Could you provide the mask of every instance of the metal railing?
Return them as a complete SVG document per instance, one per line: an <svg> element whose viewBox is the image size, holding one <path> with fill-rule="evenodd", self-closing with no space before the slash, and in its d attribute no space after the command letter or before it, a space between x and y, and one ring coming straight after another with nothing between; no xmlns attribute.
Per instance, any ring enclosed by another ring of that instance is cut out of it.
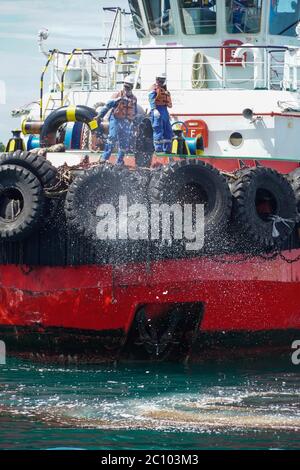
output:
<svg viewBox="0 0 300 470"><path fill-rule="evenodd" d="M55 54L59 52L59 51L55 49L56 50L50 51L50 52L46 63L42 71L40 81L40 119L43 120L43 106L44 88L44 78L49 66L52 62L55 56Z"/></svg>
<svg viewBox="0 0 300 470"><path fill-rule="evenodd" d="M170 90L192 90L205 88L269 89L294 89L300 87L300 78L295 81L295 69L291 75L293 79L286 76L285 52L289 49L285 47L242 45L239 58L231 57L236 48L228 46L177 47L179 46L113 48L81 49L75 49L70 53L55 50L50 52L46 65L43 70L41 78L40 115L43 116L44 77L51 62L54 68L50 89L60 93L60 106L64 103L66 89L85 92L98 91L114 91L120 86L126 74L134 74L137 89L148 90L156 71L165 69L168 77L168 86ZM131 55L131 61L123 59Z"/></svg>

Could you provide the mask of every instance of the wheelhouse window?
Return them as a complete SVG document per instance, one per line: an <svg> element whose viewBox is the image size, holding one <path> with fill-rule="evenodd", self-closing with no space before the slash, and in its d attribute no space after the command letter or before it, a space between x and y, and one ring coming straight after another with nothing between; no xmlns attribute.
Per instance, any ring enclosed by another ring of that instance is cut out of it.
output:
<svg viewBox="0 0 300 470"><path fill-rule="evenodd" d="M217 29L216 14L216 1L214 0L211 1L207 0L179 0L179 4L183 29L183 31L186 35L207 34L215 34Z"/></svg>
<svg viewBox="0 0 300 470"><path fill-rule="evenodd" d="M285 0L271 0L270 15L270 34L275 35L283 36L296 37L297 35L295 30L300 18L299 9L300 11L300 0L295 1Z"/></svg>
<svg viewBox="0 0 300 470"><path fill-rule="evenodd" d="M255 34L260 32L261 26L262 0L226 0L226 18L227 32L231 34Z"/></svg>
<svg viewBox="0 0 300 470"><path fill-rule="evenodd" d="M170 0L144 0L144 4L149 27L150 33L155 36L164 35L171 35L175 33L173 18L170 4Z"/></svg>
<svg viewBox="0 0 300 470"><path fill-rule="evenodd" d="M139 5L138 0L128 0L130 9L131 10L132 18L136 33L138 38L142 38L146 37L146 34L140 9Z"/></svg>

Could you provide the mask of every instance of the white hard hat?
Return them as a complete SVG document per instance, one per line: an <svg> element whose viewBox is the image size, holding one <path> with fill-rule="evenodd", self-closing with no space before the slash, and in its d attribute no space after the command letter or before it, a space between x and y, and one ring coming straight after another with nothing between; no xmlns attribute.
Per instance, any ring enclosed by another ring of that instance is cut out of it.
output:
<svg viewBox="0 0 300 470"><path fill-rule="evenodd" d="M135 81L134 76L130 75L129 75L127 76L126 76L124 80L124 84L128 84L134 86Z"/></svg>
<svg viewBox="0 0 300 470"><path fill-rule="evenodd" d="M160 78L165 79L167 78L167 76L165 72L161 72L163 73L156 75L156 78Z"/></svg>

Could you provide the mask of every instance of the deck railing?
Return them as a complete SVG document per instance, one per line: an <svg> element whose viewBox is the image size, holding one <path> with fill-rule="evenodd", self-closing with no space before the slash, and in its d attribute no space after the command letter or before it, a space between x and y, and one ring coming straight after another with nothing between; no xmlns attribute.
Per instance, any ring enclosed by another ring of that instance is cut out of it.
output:
<svg viewBox="0 0 300 470"><path fill-rule="evenodd" d="M186 47L172 46L133 48L126 48L75 49L70 53L55 50L50 52L46 66L42 71L41 82L40 113L42 117L48 109L43 109L44 77L52 63L52 76L50 82L50 92L60 92L60 105L64 104L66 90L73 90L85 92L102 91L113 91L121 87L124 77L129 74L134 74L136 88L147 90L152 82L156 72L166 70L169 90L191 90L208 88L215 89L282 89L297 90L300 85L300 76L298 80L298 67L296 63L287 65L285 58L287 47L242 45L239 51L239 57L235 57L237 47L227 46L218 46Z"/></svg>

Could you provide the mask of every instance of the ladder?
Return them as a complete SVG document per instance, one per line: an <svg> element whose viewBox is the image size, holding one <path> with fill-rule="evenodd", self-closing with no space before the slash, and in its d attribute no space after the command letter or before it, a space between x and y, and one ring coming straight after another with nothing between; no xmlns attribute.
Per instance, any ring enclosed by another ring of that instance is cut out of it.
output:
<svg viewBox="0 0 300 470"><path fill-rule="evenodd" d="M140 60L141 50L124 50L118 51L118 53L115 64L115 70L113 82L116 89L120 85L122 85L125 77L129 75L133 75L137 79L136 75L138 67Z"/></svg>

